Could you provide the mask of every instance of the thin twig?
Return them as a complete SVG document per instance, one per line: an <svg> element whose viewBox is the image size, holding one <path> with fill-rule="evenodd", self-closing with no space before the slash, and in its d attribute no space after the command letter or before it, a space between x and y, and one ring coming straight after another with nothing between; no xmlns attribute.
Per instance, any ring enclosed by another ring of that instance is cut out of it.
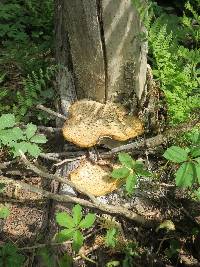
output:
<svg viewBox="0 0 200 267"><path fill-rule="evenodd" d="M65 163L74 161L83 159L86 157L82 156L78 156L80 157L70 158L69 158L55 164L53 165L57 167L58 166L65 164Z"/></svg>
<svg viewBox="0 0 200 267"><path fill-rule="evenodd" d="M82 151L74 151L72 152L68 152L52 153L40 153L40 157L47 158L55 158L66 157L70 158L70 157L74 158L72 157L77 157L82 156L86 154L86 152Z"/></svg>
<svg viewBox="0 0 200 267"><path fill-rule="evenodd" d="M21 251L26 250L31 250L41 248L48 246L57 246L66 244L70 244L73 242L71 241L66 241L67 242L52 243L54 242L50 243L42 244L38 244L31 246L24 247L20 248L17 249Z"/></svg>
<svg viewBox="0 0 200 267"><path fill-rule="evenodd" d="M61 118L61 119L66 120L66 117L63 115L50 109L43 106L43 105L40 104L36 106L36 108L44 111L56 117Z"/></svg>
<svg viewBox="0 0 200 267"><path fill-rule="evenodd" d="M41 132L49 133L54 134L61 132L62 128L49 127L41 126L37 126L38 130Z"/></svg>

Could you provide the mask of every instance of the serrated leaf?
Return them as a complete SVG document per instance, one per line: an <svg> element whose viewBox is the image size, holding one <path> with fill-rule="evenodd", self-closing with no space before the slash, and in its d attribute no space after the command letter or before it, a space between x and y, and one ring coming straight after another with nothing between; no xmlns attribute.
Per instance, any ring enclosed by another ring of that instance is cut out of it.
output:
<svg viewBox="0 0 200 267"><path fill-rule="evenodd" d="M111 175L112 175L113 178L118 179L125 178L129 175L130 171L130 170L125 167L120 168L116 169L113 170Z"/></svg>
<svg viewBox="0 0 200 267"><path fill-rule="evenodd" d="M78 204L74 206L72 210L73 220L74 224L77 226L80 222L82 218L82 207Z"/></svg>
<svg viewBox="0 0 200 267"><path fill-rule="evenodd" d="M175 146L171 146L171 147L167 149L163 155L166 159L171 161L175 163L181 163L187 160L188 158L188 152L185 150L179 147Z"/></svg>
<svg viewBox="0 0 200 267"><path fill-rule="evenodd" d="M14 157L19 156L21 155L19 151L23 151L21 152L26 153L28 149L27 144L28 143L23 141L19 143L15 143L13 144L14 152L13 150L14 156Z"/></svg>
<svg viewBox="0 0 200 267"><path fill-rule="evenodd" d="M179 168L175 175L176 179L176 185L180 187L190 187L193 183L195 175L194 171L194 167L193 163L189 162L184 162Z"/></svg>
<svg viewBox="0 0 200 267"><path fill-rule="evenodd" d="M2 129L9 128L13 127L15 124L15 118L14 114L3 114L0 118L0 130Z"/></svg>
<svg viewBox="0 0 200 267"><path fill-rule="evenodd" d="M83 244L84 238L82 234L79 230L77 230L74 232L73 239L72 247L75 252L78 253L78 252L82 246Z"/></svg>
<svg viewBox="0 0 200 267"><path fill-rule="evenodd" d="M200 147L195 147L197 148L193 148L191 151L191 156L195 158L200 156Z"/></svg>
<svg viewBox="0 0 200 267"><path fill-rule="evenodd" d="M27 139L29 139L34 136L37 130L37 126L31 123L28 123L26 128L25 133L27 137Z"/></svg>
<svg viewBox="0 0 200 267"><path fill-rule="evenodd" d="M25 140L24 133L25 132L21 131L23 130L18 127L14 127L12 130L12 133L14 137L14 140Z"/></svg>
<svg viewBox="0 0 200 267"><path fill-rule="evenodd" d="M60 259L59 260L59 267L73 267L73 258L70 256L66 254Z"/></svg>
<svg viewBox="0 0 200 267"><path fill-rule="evenodd" d="M31 142L36 143L43 144L47 142L47 140L46 136L42 135L34 135L30 140Z"/></svg>
<svg viewBox="0 0 200 267"><path fill-rule="evenodd" d="M56 222L61 226L68 228L73 228L75 225L73 221L73 219L70 215L65 212L60 212L56 214Z"/></svg>
<svg viewBox="0 0 200 267"><path fill-rule="evenodd" d="M10 212L9 208L5 206L0 206L0 217L1 219L5 219L9 216Z"/></svg>
<svg viewBox="0 0 200 267"><path fill-rule="evenodd" d="M90 228L94 223L96 218L95 214L88 213L82 221L80 222L79 227L82 228Z"/></svg>
<svg viewBox="0 0 200 267"><path fill-rule="evenodd" d="M119 160L121 164L128 168L132 168L133 166L133 162L134 162L132 158L129 154L122 152L123 153L119 153L118 156Z"/></svg>
<svg viewBox="0 0 200 267"><path fill-rule="evenodd" d="M41 152L41 151L40 147L36 144L29 143L25 143L27 144L27 151L32 157L37 158Z"/></svg>
<svg viewBox="0 0 200 267"><path fill-rule="evenodd" d="M127 177L126 182L126 191L130 194L132 194L134 190L134 188L136 184L137 180L137 176L135 174L131 174Z"/></svg>
<svg viewBox="0 0 200 267"><path fill-rule="evenodd" d="M112 229L108 229L106 234L105 241L106 246L110 247L114 247L116 246L116 242L117 242L116 238L118 231L116 228L110 228Z"/></svg>
<svg viewBox="0 0 200 267"><path fill-rule="evenodd" d="M64 229L59 232L56 236L56 241L59 242L64 242L68 240L72 239L75 231L72 227L71 229Z"/></svg>

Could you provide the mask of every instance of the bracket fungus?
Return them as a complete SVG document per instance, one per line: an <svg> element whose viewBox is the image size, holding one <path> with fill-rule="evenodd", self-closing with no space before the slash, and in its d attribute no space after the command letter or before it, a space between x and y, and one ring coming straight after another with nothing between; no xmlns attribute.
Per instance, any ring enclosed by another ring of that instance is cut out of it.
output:
<svg viewBox="0 0 200 267"><path fill-rule="evenodd" d="M77 168L70 173L69 177L72 182L79 188L84 191L86 191L91 194L95 196L103 196L112 192L118 188L122 183L122 181L115 179L114 180L111 176L111 172L109 167L105 165L103 166L97 165L99 164L94 164L87 160L82 160Z"/></svg>
<svg viewBox="0 0 200 267"><path fill-rule="evenodd" d="M87 100L80 100L71 105L69 109L69 117L64 124L62 131L65 139L81 147L91 147L97 144L102 138L107 137L119 141L125 141L132 138L142 134L144 131L142 122L136 117L128 114L128 113L122 105L114 103L109 102L105 104L100 103L95 101Z"/></svg>

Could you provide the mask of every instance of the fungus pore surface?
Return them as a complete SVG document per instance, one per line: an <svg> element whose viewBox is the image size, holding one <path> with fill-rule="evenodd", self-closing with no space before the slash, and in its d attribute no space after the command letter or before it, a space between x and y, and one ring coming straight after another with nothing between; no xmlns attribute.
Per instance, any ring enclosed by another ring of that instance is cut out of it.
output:
<svg viewBox="0 0 200 267"><path fill-rule="evenodd" d="M122 181L115 179L111 178L111 172L108 166L101 166L97 164L94 164L87 160L82 160L78 168L71 172L69 177L72 182L79 188L83 191L86 191L91 194L95 196L102 196L107 194L110 193L118 188L122 183Z"/></svg>
<svg viewBox="0 0 200 267"><path fill-rule="evenodd" d="M109 103L103 104L98 102L86 100L83 100L73 103L69 109L69 117L64 124L63 129L63 135L65 139L81 147L91 147L98 143L99 140L104 137L108 137L118 141L124 141L142 134L144 131L142 122L138 118L134 116L129 115L128 113L122 105L108 102Z"/></svg>

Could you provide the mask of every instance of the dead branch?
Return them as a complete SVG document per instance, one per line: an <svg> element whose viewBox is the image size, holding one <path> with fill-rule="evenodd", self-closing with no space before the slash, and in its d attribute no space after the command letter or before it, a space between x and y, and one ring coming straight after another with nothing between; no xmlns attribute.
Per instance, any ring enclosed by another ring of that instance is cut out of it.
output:
<svg viewBox="0 0 200 267"><path fill-rule="evenodd" d="M180 124L179 126L171 128L168 130L167 130L161 134L157 135L157 136L146 139L136 142L135 142L125 145L120 146L110 150L109 152L103 153L101 155L102 158L106 158L109 157L114 154L122 151L137 150L143 148L153 148L165 143L166 142L170 139L176 137L176 136L188 131L192 130L193 127L198 125L199 123L199 119L196 120L192 122L191 121L186 123Z"/></svg>
<svg viewBox="0 0 200 267"><path fill-rule="evenodd" d="M97 200L97 204L91 202L87 200L67 195L61 195L50 192L32 185L23 182L10 179L4 176L0 176L0 178L1 182L5 184L10 185L10 184L14 186L19 187L25 190L39 194L40 194L49 199L51 199L59 202L70 203L74 203L79 204L86 207L100 210L106 213L115 214L121 216L123 216L128 219L133 221L138 224L142 225L145 227L152 227L155 223L155 221L150 220L146 219L142 216L137 214L134 212L129 210L124 207L116 205L117 206L111 205L103 204L98 201Z"/></svg>
<svg viewBox="0 0 200 267"><path fill-rule="evenodd" d="M43 106L43 105L40 104L36 106L36 108L46 112L49 113L49 114L64 120L66 120L66 117L63 115L50 109Z"/></svg>
<svg viewBox="0 0 200 267"><path fill-rule="evenodd" d="M42 126L37 126L38 130L41 132L48 134L53 134L60 133L61 132L61 128L50 127Z"/></svg>

